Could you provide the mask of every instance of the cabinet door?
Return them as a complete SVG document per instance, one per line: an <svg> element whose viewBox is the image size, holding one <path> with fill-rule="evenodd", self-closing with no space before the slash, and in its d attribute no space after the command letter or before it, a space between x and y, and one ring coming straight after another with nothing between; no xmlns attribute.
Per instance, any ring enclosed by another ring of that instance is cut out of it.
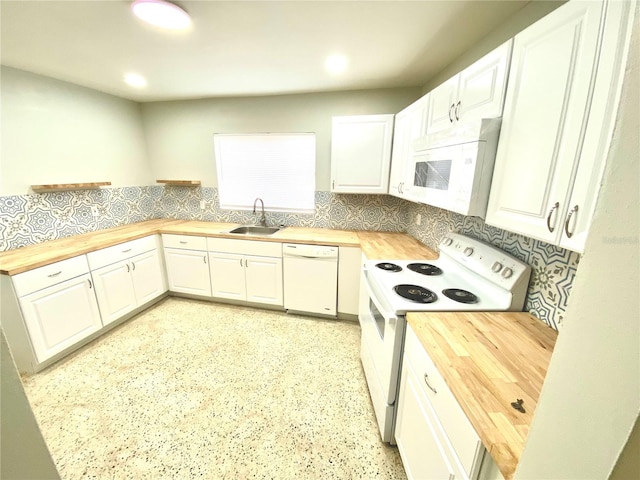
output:
<svg viewBox="0 0 640 480"><path fill-rule="evenodd" d="M446 453L446 447L442 442L439 424L419 384L420 380L415 374L412 369L407 367L405 362L402 371L402 376L399 393L398 408L395 431L395 437L408 479L445 479L454 480L456 472Z"/></svg>
<svg viewBox="0 0 640 480"><path fill-rule="evenodd" d="M398 113L395 118L391 164L389 179L389 194L398 197L402 197L402 188L405 181L407 166L407 159L409 156L409 147L411 111L410 106L408 108Z"/></svg>
<svg viewBox="0 0 640 480"><path fill-rule="evenodd" d="M131 275L131 267L127 261L122 261L115 264L104 267L93 271L92 274L95 284L96 294L103 322L106 325L120 318L137 307L136 297L134 291L133 281Z"/></svg>
<svg viewBox="0 0 640 480"><path fill-rule="evenodd" d="M246 301L246 295L244 258L242 255L226 253L217 253L209 252L210 266L210 271L212 290L212 295L215 297Z"/></svg>
<svg viewBox="0 0 640 480"><path fill-rule="evenodd" d="M515 37L505 106L486 220L488 224L552 243L557 243L568 201L574 168L576 164L588 108L595 63L602 4L598 2L568 2Z"/></svg>
<svg viewBox="0 0 640 480"><path fill-rule="evenodd" d="M430 99L427 119L426 133L431 134L443 130L452 126L454 121L454 110L458 97L459 74L453 77L431 91L429 95Z"/></svg>
<svg viewBox="0 0 640 480"><path fill-rule="evenodd" d="M347 314L358 315L359 300L360 280L361 250L357 247L349 247L339 246L339 252L338 275L338 312Z"/></svg>
<svg viewBox="0 0 640 480"><path fill-rule="evenodd" d="M246 256L245 261L246 295L246 301L283 306L283 285L282 262L282 258L258 257Z"/></svg>
<svg viewBox="0 0 640 480"><path fill-rule="evenodd" d="M92 284L90 274L86 274L47 288L21 298L20 303L33 348L38 362L42 362L76 343L102 328L102 324Z"/></svg>
<svg viewBox="0 0 640 480"><path fill-rule="evenodd" d="M142 305L164 293L167 289L166 283L162 266L157 250L153 250L130 259L131 272L137 305L138 306Z"/></svg>
<svg viewBox="0 0 640 480"><path fill-rule="evenodd" d="M508 41L482 58L460 73L458 100L452 114L458 122L468 122L481 119L498 117L502 115L507 75L511 51L512 41Z"/></svg>
<svg viewBox="0 0 640 480"><path fill-rule="evenodd" d="M366 115L368 116L334 117L332 123L331 162L332 192L341 193L355 193L386 194L388 190L389 173L394 115Z"/></svg>
<svg viewBox="0 0 640 480"><path fill-rule="evenodd" d="M166 248L164 250L168 278L169 290L175 292L206 296L211 296L211 285L209 275L209 268L207 256L207 252L201 251L195 251Z"/></svg>
<svg viewBox="0 0 640 480"><path fill-rule="evenodd" d="M616 119L625 69L633 20L634 2L608 2L601 46L598 58L597 74L593 91L593 98L589 110L589 118L582 146L579 163L573 183L570 200L567 205L568 210L558 228L562 228L560 246L578 252L583 252L595 208Z"/></svg>

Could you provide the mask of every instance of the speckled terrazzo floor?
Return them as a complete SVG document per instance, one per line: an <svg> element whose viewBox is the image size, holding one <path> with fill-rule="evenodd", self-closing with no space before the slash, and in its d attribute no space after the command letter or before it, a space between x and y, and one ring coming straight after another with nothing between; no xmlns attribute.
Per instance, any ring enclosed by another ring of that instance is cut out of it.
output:
<svg viewBox="0 0 640 480"><path fill-rule="evenodd" d="M158 478L389 479L406 478L397 450L381 443L359 359L359 326L353 322L329 321L281 313L174 298L169 298L41 373L23 379L28 397L62 479L93 478L125 479Z"/></svg>

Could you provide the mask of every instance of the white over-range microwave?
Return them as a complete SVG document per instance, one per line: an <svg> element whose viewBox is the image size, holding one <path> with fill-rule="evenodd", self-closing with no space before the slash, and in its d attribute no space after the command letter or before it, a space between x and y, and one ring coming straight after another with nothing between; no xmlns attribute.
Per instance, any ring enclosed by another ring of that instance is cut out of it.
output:
<svg viewBox="0 0 640 480"><path fill-rule="evenodd" d="M480 120L477 124L468 125L454 137L449 137L450 142L455 138L455 143L449 144L444 140L424 150L414 152L412 157L413 173L413 198L420 202L469 216L485 217L501 121L500 117Z"/></svg>

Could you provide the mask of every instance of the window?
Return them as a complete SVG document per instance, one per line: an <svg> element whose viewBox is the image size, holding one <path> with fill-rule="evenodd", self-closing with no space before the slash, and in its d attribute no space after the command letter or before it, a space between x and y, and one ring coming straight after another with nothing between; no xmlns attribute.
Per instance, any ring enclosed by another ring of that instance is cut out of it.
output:
<svg viewBox="0 0 640 480"><path fill-rule="evenodd" d="M305 213L314 213L315 171L315 133L295 133L285 134L267 133L265 134L214 134L214 142L217 170L220 207L224 209L251 209L257 196L264 201L266 210Z"/></svg>

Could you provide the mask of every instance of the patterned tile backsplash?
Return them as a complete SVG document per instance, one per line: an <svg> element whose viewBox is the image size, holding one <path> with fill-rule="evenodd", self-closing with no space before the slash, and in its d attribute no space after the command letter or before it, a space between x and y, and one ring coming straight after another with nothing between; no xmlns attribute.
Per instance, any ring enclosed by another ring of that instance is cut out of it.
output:
<svg viewBox="0 0 640 480"><path fill-rule="evenodd" d="M575 253L535 240L486 225L480 218L467 217L433 207L411 203L394 197L383 195L349 195L318 191L315 195L316 203L316 214L266 213L268 225L303 226L310 227L407 232L435 250L445 234L453 230L488 242L508 252L532 266L533 270L525 308L556 329L561 326L580 255ZM256 223L258 219L251 211L220 210L217 189L209 187L196 188L153 185L149 186L113 188L0 197L0 252L50 240L156 218L170 218L238 223ZM418 213L423 217L422 225L418 226L414 221ZM97 208L98 216L92 216L92 206ZM201 210L201 200L205 208Z"/></svg>

